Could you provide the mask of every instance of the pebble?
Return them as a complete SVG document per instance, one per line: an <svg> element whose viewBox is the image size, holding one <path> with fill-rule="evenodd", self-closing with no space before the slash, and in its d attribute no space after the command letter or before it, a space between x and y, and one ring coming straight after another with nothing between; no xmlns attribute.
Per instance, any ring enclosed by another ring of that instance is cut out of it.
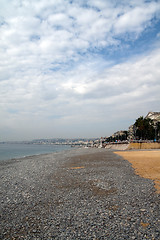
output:
<svg viewBox="0 0 160 240"><path fill-rule="evenodd" d="M141 212L145 212L147 210L145 209L140 209Z"/></svg>
<svg viewBox="0 0 160 240"><path fill-rule="evenodd" d="M119 240L138 239L160 239L160 196L156 194L153 181L138 176L132 168L130 163L114 154L111 150L103 149L75 149L70 151L30 157L23 159L8 161L0 163L0 173L2 177L1 186L2 197L1 204L2 209L1 214L1 233L0 238L5 240L12 239L38 240L47 239L51 240L82 239L86 240L93 239ZM82 168L71 170L70 167L85 166Z"/></svg>

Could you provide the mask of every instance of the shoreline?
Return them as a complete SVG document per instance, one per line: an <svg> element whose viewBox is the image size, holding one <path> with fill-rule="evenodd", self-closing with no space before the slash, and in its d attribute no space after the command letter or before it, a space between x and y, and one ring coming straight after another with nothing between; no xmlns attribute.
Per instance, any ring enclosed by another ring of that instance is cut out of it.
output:
<svg viewBox="0 0 160 240"><path fill-rule="evenodd" d="M16 161L9 161L13 164L4 163L0 163L2 201L1 202L2 211L1 232L1 239L87 239L137 239L135 238L144 239L146 234L150 239L158 239L160 235L159 224L160 220L159 216L160 196L156 194L153 181L136 175L130 163L114 153L112 150L92 148L87 149L86 148L75 149L67 150L63 152L27 157L27 161L20 159Z"/></svg>
<svg viewBox="0 0 160 240"><path fill-rule="evenodd" d="M41 145L29 144L25 144L21 143L23 144L4 144L1 146L0 147L0 161L5 161L18 158L18 159L27 157L39 155L43 154L47 154L56 152L60 152L66 150L70 150L70 148L69 146L57 145Z"/></svg>
<svg viewBox="0 0 160 240"><path fill-rule="evenodd" d="M8 159L0 160L0 166L3 161L3 163L6 162L7 163L9 161L16 161L17 159L17 161L30 158L37 157L38 156L43 157L44 155L44 157L48 155L52 155L58 153L62 153L62 154L66 151L70 151L70 149L65 150L59 151L45 153L41 153L37 154L29 155L18 157Z"/></svg>

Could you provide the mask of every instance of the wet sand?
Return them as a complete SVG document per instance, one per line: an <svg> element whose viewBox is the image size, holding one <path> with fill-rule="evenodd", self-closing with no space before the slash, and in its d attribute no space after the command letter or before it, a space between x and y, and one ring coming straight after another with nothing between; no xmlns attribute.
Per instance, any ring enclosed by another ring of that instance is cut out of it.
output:
<svg viewBox="0 0 160 240"><path fill-rule="evenodd" d="M154 180L155 186L156 190L157 188L157 193L160 193L160 150L151 150L153 151L145 150L143 150L138 151L132 151L114 152L117 154L121 156L127 160L131 163L133 168L135 169L137 174L145 178L151 179Z"/></svg>

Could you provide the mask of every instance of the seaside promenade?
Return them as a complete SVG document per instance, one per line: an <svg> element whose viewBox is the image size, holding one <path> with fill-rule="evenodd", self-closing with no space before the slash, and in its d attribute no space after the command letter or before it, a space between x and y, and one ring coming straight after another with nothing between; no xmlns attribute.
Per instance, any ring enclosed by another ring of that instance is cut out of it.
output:
<svg viewBox="0 0 160 240"><path fill-rule="evenodd" d="M149 239L156 240L160 239L160 195L154 187L154 181L138 175L135 171L130 162L126 160L120 155L121 151L114 153L113 150L92 148L87 149L82 148L57 153L41 155L6 161L0 163L1 186L1 239L44 239L48 240L55 239L86 239L103 239L110 240L116 239L120 240L129 239ZM154 151L150 151L151 158ZM157 151L158 156L160 156L160 151ZM125 151L132 154L133 151ZM145 153L143 159L145 160Z"/></svg>

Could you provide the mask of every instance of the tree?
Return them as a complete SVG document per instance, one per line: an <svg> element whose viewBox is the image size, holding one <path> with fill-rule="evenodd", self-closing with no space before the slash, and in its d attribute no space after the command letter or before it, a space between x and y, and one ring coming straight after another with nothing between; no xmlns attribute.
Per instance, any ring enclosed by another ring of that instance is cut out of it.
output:
<svg viewBox="0 0 160 240"><path fill-rule="evenodd" d="M143 116L139 117L136 121L134 125L135 125L137 130L136 131L136 135L139 139L146 140L146 139L149 140L154 139L155 133L153 121L149 118L143 118Z"/></svg>
<svg viewBox="0 0 160 240"><path fill-rule="evenodd" d="M157 122L155 125L155 139L158 140L160 139L160 122Z"/></svg>

